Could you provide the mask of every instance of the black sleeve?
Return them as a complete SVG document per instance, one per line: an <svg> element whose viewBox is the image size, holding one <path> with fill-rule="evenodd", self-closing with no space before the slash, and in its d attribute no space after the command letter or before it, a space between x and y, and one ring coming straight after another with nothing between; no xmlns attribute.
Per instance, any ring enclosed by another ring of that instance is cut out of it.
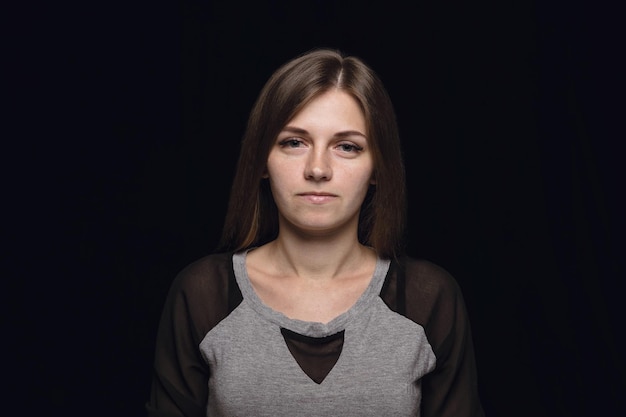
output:
<svg viewBox="0 0 626 417"><path fill-rule="evenodd" d="M150 397L146 405L148 417L206 417L206 406L208 398L208 387L209 369L200 353L199 344L211 328L229 314L229 282L233 279L231 258L223 254L206 257L193 263L179 273L173 282L166 299L159 324L154 355L154 367Z"/></svg>
<svg viewBox="0 0 626 417"><path fill-rule="evenodd" d="M484 413L479 396L477 384L477 372L470 323L461 290L455 279L444 269L432 263L421 260L406 260L404 283L406 294L406 315L424 327L427 337L436 356L436 369L422 379L422 417L483 417Z"/></svg>

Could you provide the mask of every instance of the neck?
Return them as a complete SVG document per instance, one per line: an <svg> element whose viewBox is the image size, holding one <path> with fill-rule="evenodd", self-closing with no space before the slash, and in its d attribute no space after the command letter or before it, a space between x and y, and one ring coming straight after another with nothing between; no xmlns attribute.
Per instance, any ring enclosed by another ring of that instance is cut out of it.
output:
<svg viewBox="0 0 626 417"><path fill-rule="evenodd" d="M309 236L303 237L285 233L281 233L276 240L268 244L268 255L274 264L276 269L283 274L318 280L332 279L359 269L370 260L375 258L374 251L358 242L356 235L352 236L314 237Z"/></svg>

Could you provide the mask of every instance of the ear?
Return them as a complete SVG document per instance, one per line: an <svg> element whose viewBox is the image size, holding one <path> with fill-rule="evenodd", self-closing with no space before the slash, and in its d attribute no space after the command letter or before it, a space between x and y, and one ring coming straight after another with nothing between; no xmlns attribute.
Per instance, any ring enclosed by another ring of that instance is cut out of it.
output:
<svg viewBox="0 0 626 417"><path fill-rule="evenodd" d="M370 180L370 185L376 185L377 182L375 174L374 176L373 174Z"/></svg>

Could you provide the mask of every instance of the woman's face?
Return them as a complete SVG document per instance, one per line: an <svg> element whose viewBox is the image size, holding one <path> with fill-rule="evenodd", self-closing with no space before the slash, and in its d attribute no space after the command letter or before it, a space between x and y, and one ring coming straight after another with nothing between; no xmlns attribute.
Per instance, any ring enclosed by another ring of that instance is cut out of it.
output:
<svg viewBox="0 0 626 417"><path fill-rule="evenodd" d="M365 118L356 101L348 94L340 90L330 90L313 100L291 119L279 134L269 154L267 165L267 172L273 196L279 212L280 228L291 227L299 231L318 235L327 234L342 230L356 230L360 208L373 177L373 158L368 144Z"/></svg>

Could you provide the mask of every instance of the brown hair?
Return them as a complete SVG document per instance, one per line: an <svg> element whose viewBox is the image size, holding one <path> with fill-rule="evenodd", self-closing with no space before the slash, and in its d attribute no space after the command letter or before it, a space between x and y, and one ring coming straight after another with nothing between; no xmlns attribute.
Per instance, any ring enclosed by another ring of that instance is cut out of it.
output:
<svg viewBox="0 0 626 417"><path fill-rule="evenodd" d="M374 157L374 176L376 184L371 186L362 205L359 220L358 236L361 243L373 247L382 258L396 257L402 249L406 214L405 175L397 123L392 103L382 83L376 73L358 57L346 56L339 51L328 49L314 49L289 61L275 71L262 89L251 111L243 138L219 248L225 251L237 251L264 244L276 238L278 231L278 214L268 182L263 178L269 153L280 131L311 100L332 88L338 88L348 93L358 102L365 117L369 143Z"/></svg>

